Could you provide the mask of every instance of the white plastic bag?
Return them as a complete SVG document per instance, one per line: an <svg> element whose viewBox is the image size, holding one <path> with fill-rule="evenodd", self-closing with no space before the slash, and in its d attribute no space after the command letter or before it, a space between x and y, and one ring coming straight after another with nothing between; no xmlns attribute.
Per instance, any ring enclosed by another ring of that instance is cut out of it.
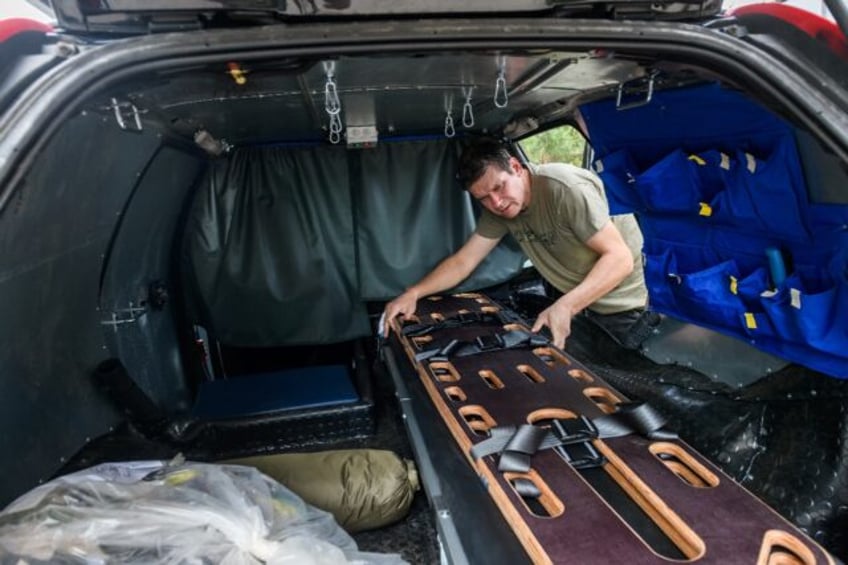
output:
<svg viewBox="0 0 848 565"><path fill-rule="evenodd" d="M57 563L142 563L246 565L250 564L321 565L361 564L392 565L405 563L399 556L359 553L353 539L336 523L331 515L308 505L286 488L252 468L242 466L146 461L105 464L56 479L25 494L0 513L0 563L17 564L19 559Z"/></svg>

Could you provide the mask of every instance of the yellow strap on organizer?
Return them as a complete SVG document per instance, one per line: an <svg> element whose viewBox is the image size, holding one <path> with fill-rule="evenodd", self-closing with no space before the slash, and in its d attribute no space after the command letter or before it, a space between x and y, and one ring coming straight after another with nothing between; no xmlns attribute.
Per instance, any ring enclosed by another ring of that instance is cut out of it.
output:
<svg viewBox="0 0 848 565"><path fill-rule="evenodd" d="M699 202L699 215L702 216L707 217L711 216L713 211L711 207L708 203L703 202Z"/></svg>
<svg viewBox="0 0 848 565"><path fill-rule="evenodd" d="M692 154L688 156L688 160L692 161L701 166L702 166L706 165L706 161L698 155Z"/></svg>
<svg viewBox="0 0 848 565"><path fill-rule="evenodd" d="M738 293L738 282L737 278L731 275L730 278L730 290L732 294L737 295Z"/></svg>
<svg viewBox="0 0 848 565"><path fill-rule="evenodd" d="M749 329L757 329L757 325L756 320L753 313L747 312L744 314L746 327Z"/></svg>

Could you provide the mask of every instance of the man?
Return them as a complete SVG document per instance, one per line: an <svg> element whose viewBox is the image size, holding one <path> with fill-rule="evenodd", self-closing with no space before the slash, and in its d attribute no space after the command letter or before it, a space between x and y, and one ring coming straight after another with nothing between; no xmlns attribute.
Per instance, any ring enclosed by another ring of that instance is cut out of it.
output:
<svg viewBox="0 0 848 565"><path fill-rule="evenodd" d="M625 347L636 348L646 336L646 317L643 313L647 300L641 257L642 237L633 215L610 217L601 181L591 172L566 164L548 164L526 168L497 141L484 140L467 147L460 158L458 177L463 186L484 208L475 231L460 249L443 261L425 277L386 305L384 312L386 321L402 314L405 318L414 314L419 299L454 287L468 276L507 233L512 234L544 279L563 295L538 316L531 331L537 332L547 326L555 346L562 347L570 334L572 317L588 308L587 315Z"/></svg>

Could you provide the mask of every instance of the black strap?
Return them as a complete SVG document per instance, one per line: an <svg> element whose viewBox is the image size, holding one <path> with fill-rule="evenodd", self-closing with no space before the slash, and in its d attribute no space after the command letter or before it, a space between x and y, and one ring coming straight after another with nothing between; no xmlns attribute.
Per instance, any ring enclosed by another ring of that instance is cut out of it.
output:
<svg viewBox="0 0 848 565"><path fill-rule="evenodd" d="M529 470L532 455L543 449L555 448L564 459L577 469L598 466L606 461L591 444L591 439L619 437L636 433L652 439L673 439L678 436L673 432L662 429L667 421L647 403L621 403L615 413L590 420L584 416L573 419L553 419L550 430L526 423L518 427L510 426L497 426L489 430L490 437L472 447L470 453L474 460L493 454L500 454L498 471L525 472Z"/></svg>
<svg viewBox="0 0 848 565"><path fill-rule="evenodd" d="M636 403L628 402L618 404L616 412L612 414L594 419L593 423L597 427L600 438L610 438L619 437L635 433L651 439L676 439L678 434L662 428L666 423L666 419L655 409L647 403Z"/></svg>
<svg viewBox="0 0 848 565"><path fill-rule="evenodd" d="M550 429L528 424L521 425L517 428L513 426L497 426L489 430L490 437L472 447L470 453L475 460L488 455L500 453L499 471L526 472L530 467L530 457L538 451L564 445L574 444L587 441L598 437L598 432L591 420L582 416L576 419L554 420Z"/></svg>
<svg viewBox="0 0 848 565"><path fill-rule="evenodd" d="M530 479L522 478L514 478L511 482L517 494L521 497L526 499L529 498L539 498L542 494L536 485Z"/></svg>
<svg viewBox="0 0 848 565"><path fill-rule="evenodd" d="M550 341L544 336L523 330L512 330L502 333L479 336L472 342L453 340L446 345L439 349L424 350L416 354L416 361L446 361L451 357L464 357L497 350L503 350L516 349L524 347L539 347L549 345Z"/></svg>
<svg viewBox="0 0 848 565"><path fill-rule="evenodd" d="M404 336L411 337L418 337L429 334L438 330L454 328L476 324L495 324L504 325L516 321L500 310L496 312L469 312L457 313L456 315L434 323L424 323L410 324L403 327L401 331Z"/></svg>

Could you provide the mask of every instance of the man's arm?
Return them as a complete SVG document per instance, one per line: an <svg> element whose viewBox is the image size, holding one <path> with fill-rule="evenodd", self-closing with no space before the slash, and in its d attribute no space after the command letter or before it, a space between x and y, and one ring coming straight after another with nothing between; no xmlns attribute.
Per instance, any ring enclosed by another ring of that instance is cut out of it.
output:
<svg viewBox="0 0 848 565"><path fill-rule="evenodd" d="M388 322L401 313L406 320L415 313L417 302L420 298L452 288L467 278L482 261L497 245L500 239L492 239L473 233L463 246L456 252L444 260L434 269L422 279L386 305L384 311L386 326L383 334L388 335Z"/></svg>
<svg viewBox="0 0 848 565"><path fill-rule="evenodd" d="M585 243L600 256L583 281L541 313L531 330L537 333L544 325L550 328L555 346L562 348L571 331L571 318L619 285L633 271L634 261L631 252L613 222L609 222Z"/></svg>

